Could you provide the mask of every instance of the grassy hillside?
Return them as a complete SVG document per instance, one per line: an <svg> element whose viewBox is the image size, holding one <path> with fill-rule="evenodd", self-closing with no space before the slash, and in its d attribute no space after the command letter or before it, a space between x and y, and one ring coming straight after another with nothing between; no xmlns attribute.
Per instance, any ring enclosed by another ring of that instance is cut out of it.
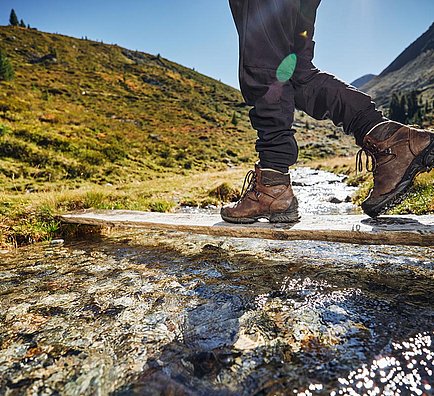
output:
<svg viewBox="0 0 434 396"><path fill-rule="evenodd" d="M251 130L247 112L239 91L194 71L157 56L128 50L117 46L18 28L0 27L0 45L11 60L16 74L14 81L1 83L0 104L0 185L7 190L38 191L64 184L75 186L84 182L99 183L122 183L145 179L164 173L184 173L191 170L204 170L251 163L255 160L254 145L256 134ZM348 142L328 141L329 125L318 127L311 121L301 121L301 147L309 149L304 157L344 153L348 148Z"/></svg>
<svg viewBox="0 0 434 396"><path fill-rule="evenodd" d="M0 30L0 45L11 59L16 75L14 81L1 84L0 105L0 154L1 184L5 189L40 190L59 182L73 185L87 181L94 183L121 183L145 178L152 174L195 169L202 170L227 163L237 164L253 160L251 149L255 137L248 127L246 111L242 106L242 100L238 91L193 71L157 56L131 51L115 46L24 29L3 27Z"/></svg>

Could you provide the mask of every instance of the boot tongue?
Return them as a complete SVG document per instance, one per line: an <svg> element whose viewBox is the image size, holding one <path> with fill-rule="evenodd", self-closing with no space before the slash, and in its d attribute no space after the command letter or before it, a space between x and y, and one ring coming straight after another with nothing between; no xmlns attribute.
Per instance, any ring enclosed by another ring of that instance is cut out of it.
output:
<svg viewBox="0 0 434 396"><path fill-rule="evenodd" d="M387 121L378 125L369 133L375 140L379 141L383 141L389 138L401 128L405 126L401 124L396 122L391 121Z"/></svg>
<svg viewBox="0 0 434 396"><path fill-rule="evenodd" d="M286 185L287 187L290 183L290 178L289 174L285 174L277 171L271 170L261 170L261 174L260 181L262 185L269 186Z"/></svg>

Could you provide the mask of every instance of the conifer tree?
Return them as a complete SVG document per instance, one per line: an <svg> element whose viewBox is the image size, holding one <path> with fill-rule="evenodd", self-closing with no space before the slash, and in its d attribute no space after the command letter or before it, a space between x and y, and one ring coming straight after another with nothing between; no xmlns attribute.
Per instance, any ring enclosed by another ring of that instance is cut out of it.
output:
<svg viewBox="0 0 434 396"><path fill-rule="evenodd" d="M415 122L417 123L420 122L419 111L419 106L418 95L417 91L412 90L407 96L409 98L407 99L408 107L408 123Z"/></svg>
<svg viewBox="0 0 434 396"><path fill-rule="evenodd" d="M392 95L391 101L389 105L389 118L395 121L399 122L404 123L406 119L405 102L403 101L403 97L398 94L399 93L394 92Z"/></svg>
<svg viewBox="0 0 434 396"><path fill-rule="evenodd" d="M25 28L26 28L26 25L23 19L20 20L20 25L18 26Z"/></svg>
<svg viewBox="0 0 434 396"><path fill-rule="evenodd" d="M12 9L10 15L9 22L11 26L19 26L19 23L18 18L16 14L14 9Z"/></svg>
<svg viewBox="0 0 434 396"><path fill-rule="evenodd" d="M14 71L12 65L4 52L0 49L0 80L9 81L13 79L14 75Z"/></svg>
<svg viewBox="0 0 434 396"><path fill-rule="evenodd" d="M421 125L425 119L427 114L426 105L424 109L423 103L420 104L419 93L417 90L411 90L413 91L401 93L403 92L398 93L394 92L391 99L389 106L389 118L395 121L407 124L416 123Z"/></svg>

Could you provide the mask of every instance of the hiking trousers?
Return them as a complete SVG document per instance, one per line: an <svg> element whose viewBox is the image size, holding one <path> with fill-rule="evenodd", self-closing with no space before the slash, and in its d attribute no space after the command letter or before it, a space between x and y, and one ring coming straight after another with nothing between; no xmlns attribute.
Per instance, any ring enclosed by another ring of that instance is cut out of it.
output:
<svg viewBox="0 0 434 396"><path fill-rule="evenodd" d="M331 119L336 126L342 126L345 133L353 135L360 146L364 137L369 130L384 119L382 113L376 109L370 97L331 75L316 68L312 62L314 54L314 27L317 10L321 0L229 0L231 9L239 37L239 78L241 91L247 104L253 106L250 112L250 118L253 128L259 133L255 148L259 155L261 168L270 168L284 172L297 161L298 149L294 134L293 124L295 107L318 120Z"/></svg>

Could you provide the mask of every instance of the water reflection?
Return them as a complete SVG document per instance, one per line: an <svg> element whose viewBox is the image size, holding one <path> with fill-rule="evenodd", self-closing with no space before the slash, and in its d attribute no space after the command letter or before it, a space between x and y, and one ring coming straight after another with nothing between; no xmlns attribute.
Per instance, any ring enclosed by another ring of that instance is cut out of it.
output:
<svg viewBox="0 0 434 396"><path fill-rule="evenodd" d="M400 343L393 343L390 356L381 356L373 360L370 366L364 365L360 368L352 372L345 378L339 378L339 383L344 386L337 391L332 391L331 396L356 393L357 394L378 395L383 394L390 395L401 394L404 389L408 393L416 395L420 395L432 393L432 386L429 381L433 376L433 360L434 354L432 350L432 341L430 333L420 333L415 336L407 340Z"/></svg>
<svg viewBox="0 0 434 396"><path fill-rule="evenodd" d="M433 322L433 274L434 252L429 248L388 247L380 246L371 247L309 242L279 242L256 240L240 240L168 233L122 234L91 243L77 242L62 246L37 246L20 249L17 254L3 255L0 270L0 341L0 394L12 395L27 394L106 395L138 395L183 394L187 395L388 394L432 394Z"/></svg>

